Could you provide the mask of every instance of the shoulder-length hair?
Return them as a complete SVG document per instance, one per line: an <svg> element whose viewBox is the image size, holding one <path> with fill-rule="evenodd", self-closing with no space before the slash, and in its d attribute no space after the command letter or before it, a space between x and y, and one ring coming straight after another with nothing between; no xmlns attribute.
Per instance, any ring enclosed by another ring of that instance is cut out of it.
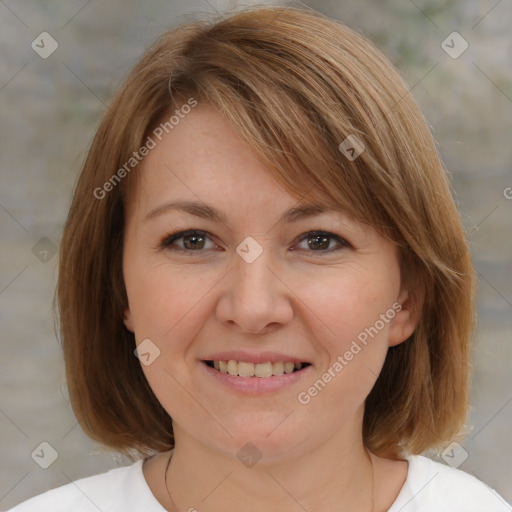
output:
<svg viewBox="0 0 512 512"><path fill-rule="evenodd" d="M57 292L62 342L70 400L79 423L91 438L132 458L133 451L145 455L174 447L172 420L153 393L134 354L135 340L122 321L127 299L122 270L122 258L126 203L136 192L139 170L126 165L155 132L155 128L189 100L215 105L289 193L302 199L335 204L382 234L399 247L401 278L410 288L413 298L423 293L420 321L409 339L388 350L384 366L366 401L362 436L367 447L378 455L397 458L405 451L416 454L461 436L468 406L471 345L474 322L474 272L463 227L451 194L450 184L429 129L410 92L390 62L362 35L317 13L296 8L268 7L247 10L212 21L188 22L162 35L137 63L115 95L97 131L79 177L62 238ZM358 157L339 148L350 135L364 149Z"/></svg>

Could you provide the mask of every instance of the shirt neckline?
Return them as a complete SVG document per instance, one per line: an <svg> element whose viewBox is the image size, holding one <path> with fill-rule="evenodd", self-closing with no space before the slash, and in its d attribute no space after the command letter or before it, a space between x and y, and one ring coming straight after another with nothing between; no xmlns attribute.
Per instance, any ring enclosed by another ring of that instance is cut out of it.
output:
<svg viewBox="0 0 512 512"><path fill-rule="evenodd" d="M143 464L146 458L143 459L139 459L134 465L134 469L137 473L141 481L141 486L143 489L144 495L143 497L145 506L158 507L158 511L168 512L159 501L153 493L145 477L143 470Z"/></svg>
<svg viewBox="0 0 512 512"><path fill-rule="evenodd" d="M388 512L395 512L400 505L409 501L411 475L415 472L417 464L417 456L407 455L403 457L408 462L407 476L398 494L388 510ZM146 459L140 459L134 464L134 468L142 479L142 486L144 494L144 498L148 506L159 507L160 511L166 512L166 510L158 500L151 490L143 472L143 464Z"/></svg>
<svg viewBox="0 0 512 512"><path fill-rule="evenodd" d="M413 496L412 489L412 482L417 472L418 465L422 462L421 460L422 456L409 454L404 456L404 458L408 463L408 467L407 476L396 498L387 512L397 512L403 509L404 506L409 503Z"/></svg>

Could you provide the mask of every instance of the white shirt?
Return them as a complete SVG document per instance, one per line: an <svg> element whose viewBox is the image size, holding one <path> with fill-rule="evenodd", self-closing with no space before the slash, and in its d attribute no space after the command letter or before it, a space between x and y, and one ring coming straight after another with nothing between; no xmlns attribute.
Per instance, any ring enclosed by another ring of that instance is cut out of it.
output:
<svg viewBox="0 0 512 512"><path fill-rule="evenodd" d="M104 473L80 479L34 497L14 507L9 512L99 512L165 512L150 490L143 474L142 459L129 466L116 468ZM397 498L388 512L512 512L512 507L493 490L476 478L462 471L431 460L418 454L406 457L409 463L407 478ZM199 503L196 508L200 510Z"/></svg>

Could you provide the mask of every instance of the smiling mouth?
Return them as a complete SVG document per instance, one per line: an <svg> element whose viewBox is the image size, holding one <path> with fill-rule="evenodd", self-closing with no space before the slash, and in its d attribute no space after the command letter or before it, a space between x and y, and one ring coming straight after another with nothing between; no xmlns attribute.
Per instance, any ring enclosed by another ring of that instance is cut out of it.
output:
<svg viewBox="0 0 512 512"><path fill-rule="evenodd" d="M231 361L220 361L204 360L203 362L208 366L222 373L228 374L233 376L266 378L299 372L312 364L308 362L301 363L287 362L269 362L253 364L248 362L229 360Z"/></svg>

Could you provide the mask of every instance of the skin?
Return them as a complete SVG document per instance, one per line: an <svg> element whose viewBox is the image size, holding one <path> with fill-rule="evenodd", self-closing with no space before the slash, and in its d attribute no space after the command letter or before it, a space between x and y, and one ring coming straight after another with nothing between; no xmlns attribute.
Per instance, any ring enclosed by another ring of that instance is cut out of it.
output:
<svg viewBox="0 0 512 512"><path fill-rule="evenodd" d="M220 114L210 105L198 105L144 158L139 189L127 212L123 268L129 303L125 313L125 326L135 334L137 344L148 338L160 349L160 356L142 369L153 391L172 418L176 444L168 474L168 486L178 510L225 511L323 511L370 510L372 471L362 440L363 403L380 373L388 347L404 342L413 332L418 320L409 307L409 290L401 283L397 248L375 231L338 211L332 210L292 223L278 222L283 212L299 201L282 189ZM296 355L313 365L309 378L270 394L248 397L219 385L204 372L200 359L213 352L234 349L273 350ZM297 394L308 389L350 346L360 332L373 324L396 302L403 307L306 406L298 402ZM407 461L383 459L372 454L375 478L375 511L390 508L407 476ZM228 224L200 218L181 211L169 211L144 221L146 215L164 202L177 199L201 201L225 212ZM173 510L163 479L168 452L144 461L144 477L157 500L169 510ZM170 232L195 228L208 233L197 249L190 237L176 240L173 246L183 250L158 247ZM249 264L235 252L238 245L250 235L264 250L256 260ZM256 446L263 458L250 468L241 463L236 454L248 441ZM315 245L315 236L305 237L312 230L326 231L347 240L351 246L342 245L332 236L325 245Z"/></svg>

